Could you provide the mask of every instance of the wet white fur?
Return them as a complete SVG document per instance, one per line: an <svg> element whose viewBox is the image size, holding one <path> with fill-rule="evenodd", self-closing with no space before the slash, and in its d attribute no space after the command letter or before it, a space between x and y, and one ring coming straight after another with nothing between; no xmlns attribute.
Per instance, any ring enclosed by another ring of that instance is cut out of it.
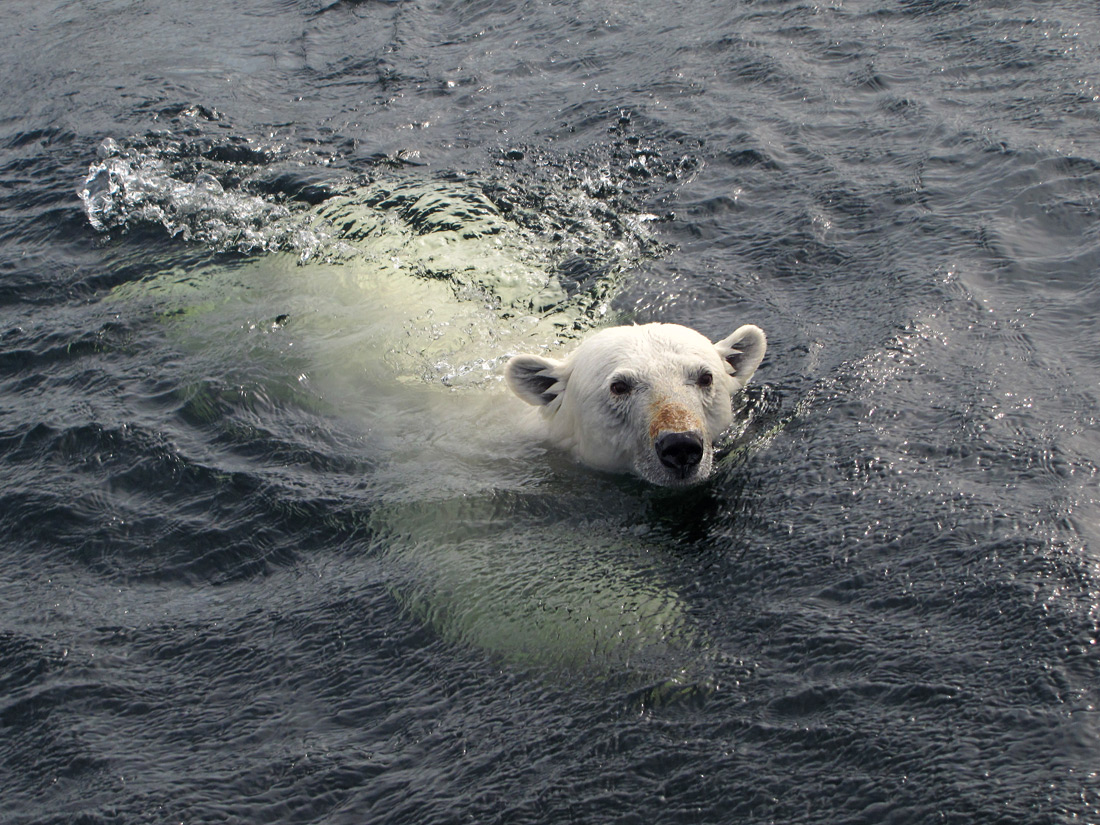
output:
<svg viewBox="0 0 1100 825"><path fill-rule="evenodd" d="M747 324L716 343L684 325L653 324L606 328L589 337L563 361L532 355L517 355L506 364L505 375L509 386L521 399L540 408L546 439L593 468L615 472L632 472L652 483L676 487L704 480L713 470L713 443L732 422L731 398L741 392L759 365L766 349L766 337L760 328ZM669 416L660 410L673 410L679 423L676 429L693 430L703 438L703 458L688 478L677 478L659 459L653 442L665 429L654 431ZM710 374L709 386L699 377Z"/></svg>

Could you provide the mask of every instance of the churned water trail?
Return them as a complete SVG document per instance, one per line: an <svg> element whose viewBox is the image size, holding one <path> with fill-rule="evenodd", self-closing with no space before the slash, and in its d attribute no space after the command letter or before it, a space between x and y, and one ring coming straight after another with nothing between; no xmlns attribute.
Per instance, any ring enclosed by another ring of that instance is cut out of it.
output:
<svg viewBox="0 0 1100 825"><path fill-rule="evenodd" d="M1097 266L1100 261L1100 15L1075 2L756 2L667 4L237 1L176 9L102 3L7 3L0 11L0 566L0 820L13 823L254 822L1070 823L1100 821L1100 474ZM717 341L745 322L765 329L769 348L706 485L675 493L577 466L520 427L500 367L514 351L562 353L600 325L652 321L688 324Z"/></svg>

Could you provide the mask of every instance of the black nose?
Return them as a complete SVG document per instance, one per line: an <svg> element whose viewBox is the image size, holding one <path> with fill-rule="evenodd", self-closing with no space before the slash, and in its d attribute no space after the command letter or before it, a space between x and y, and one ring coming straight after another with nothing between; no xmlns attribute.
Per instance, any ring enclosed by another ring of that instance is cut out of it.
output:
<svg viewBox="0 0 1100 825"><path fill-rule="evenodd" d="M667 467L675 471L682 477L686 476L690 471L700 463L703 455L703 441L700 435L694 432L674 432L661 435L655 442L654 446L660 461Z"/></svg>

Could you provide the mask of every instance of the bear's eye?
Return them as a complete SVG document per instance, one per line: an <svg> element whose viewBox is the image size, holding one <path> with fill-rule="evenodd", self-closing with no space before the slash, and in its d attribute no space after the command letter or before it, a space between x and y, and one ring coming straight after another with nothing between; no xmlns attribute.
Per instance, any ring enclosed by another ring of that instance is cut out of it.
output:
<svg viewBox="0 0 1100 825"><path fill-rule="evenodd" d="M704 371L697 377L697 385L702 388L709 388L713 383L713 375L708 371Z"/></svg>
<svg viewBox="0 0 1100 825"><path fill-rule="evenodd" d="M617 379L610 384L609 388L612 395L620 397L627 395L631 392L631 385L626 381L621 379Z"/></svg>

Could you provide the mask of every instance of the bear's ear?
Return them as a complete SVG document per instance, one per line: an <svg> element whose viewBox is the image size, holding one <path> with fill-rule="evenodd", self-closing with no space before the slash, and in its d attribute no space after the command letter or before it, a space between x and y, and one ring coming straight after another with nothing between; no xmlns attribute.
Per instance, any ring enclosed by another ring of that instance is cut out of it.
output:
<svg viewBox="0 0 1100 825"><path fill-rule="evenodd" d="M555 400L564 388L565 380L562 370L562 362L533 355L526 354L515 356L508 361L505 368L505 378L512 391L527 403L536 406L544 406Z"/></svg>
<svg viewBox="0 0 1100 825"><path fill-rule="evenodd" d="M745 386L761 362L766 349L766 336L760 328L754 325L743 325L728 337L714 344L720 356L727 364L728 373Z"/></svg>

